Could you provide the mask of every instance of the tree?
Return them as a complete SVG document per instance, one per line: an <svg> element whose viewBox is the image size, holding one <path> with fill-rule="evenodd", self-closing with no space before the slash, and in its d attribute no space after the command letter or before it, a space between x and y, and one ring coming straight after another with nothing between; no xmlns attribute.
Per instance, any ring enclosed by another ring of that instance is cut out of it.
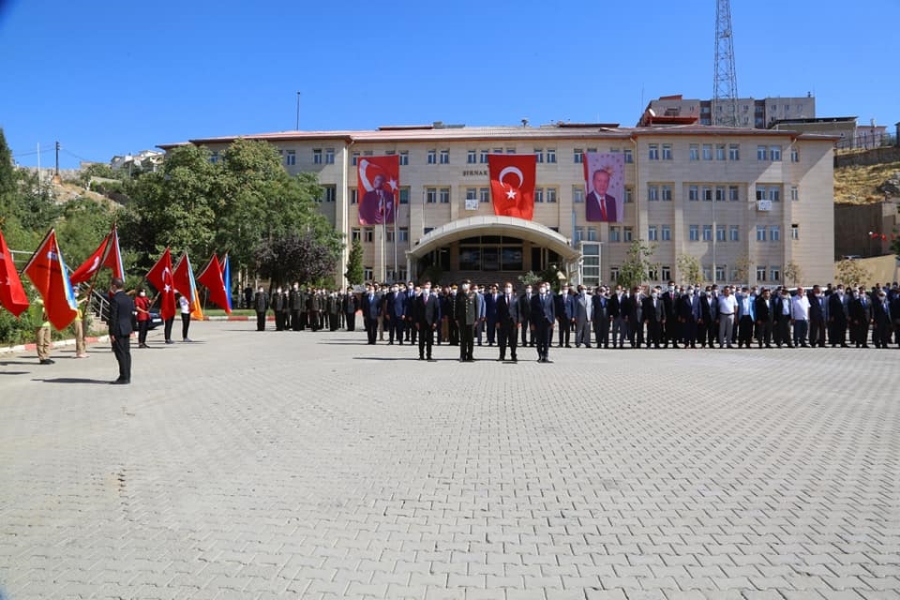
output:
<svg viewBox="0 0 900 600"><path fill-rule="evenodd" d="M871 273L859 260L848 260L846 259L839 262L836 267L836 273L838 281L846 286L852 286L865 285L871 278Z"/></svg>
<svg viewBox="0 0 900 600"><path fill-rule="evenodd" d="M790 282L790 286L796 286L798 282L802 280L802 269L795 261L791 260L786 266L783 274L786 282Z"/></svg>
<svg viewBox="0 0 900 600"><path fill-rule="evenodd" d="M700 262L698 258L689 254L681 254L677 260L677 265L681 281L689 284L693 284L699 282L702 276L702 270Z"/></svg>
<svg viewBox="0 0 900 600"><path fill-rule="evenodd" d="M271 280L274 285L285 284L296 281L306 285L320 285L333 276L338 254L329 244L315 236L311 231L301 236L293 233L262 240L257 247L255 257L260 276Z"/></svg>
<svg viewBox="0 0 900 600"><path fill-rule="evenodd" d="M628 289L642 284L645 280L649 271L655 265L649 259L656 254L657 243L644 243L641 239L633 240L628 249L626 262L620 267L617 283Z"/></svg>
<svg viewBox="0 0 900 600"><path fill-rule="evenodd" d="M347 270L344 275L350 285L361 285L364 281L363 254L363 250L359 239L353 241L348 257Z"/></svg>
<svg viewBox="0 0 900 600"><path fill-rule="evenodd" d="M749 283L749 278L751 263L751 261L748 255L745 254L736 259L734 266L734 270L737 281L733 283Z"/></svg>

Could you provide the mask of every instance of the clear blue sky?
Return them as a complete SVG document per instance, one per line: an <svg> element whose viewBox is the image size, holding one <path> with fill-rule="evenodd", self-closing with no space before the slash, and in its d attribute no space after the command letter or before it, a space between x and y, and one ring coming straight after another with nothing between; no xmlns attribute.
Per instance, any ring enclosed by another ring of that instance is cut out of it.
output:
<svg viewBox="0 0 900 600"><path fill-rule="evenodd" d="M631 127L649 100L668 93L703 98L712 96L715 0L624 2L503 0L271 2L189 0L150 2L102 2L95 0L0 0L0 124L20 164L34 165L36 144L48 149L56 139L63 143L62 167L77 167L78 157L105 162L115 155L198 137L295 129L296 91L301 90L301 129L369 129L381 125L444 122L474 125L516 124L526 116L534 126L556 120L618 122ZM900 119L900 84L896 79L897 48L890 43L900 35L900 1L868 0L852 4L806 0L732 0L732 10L739 95L756 97L816 94L818 116L854 116L892 126ZM42 164L52 163L53 151L42 154Z"/></svg>

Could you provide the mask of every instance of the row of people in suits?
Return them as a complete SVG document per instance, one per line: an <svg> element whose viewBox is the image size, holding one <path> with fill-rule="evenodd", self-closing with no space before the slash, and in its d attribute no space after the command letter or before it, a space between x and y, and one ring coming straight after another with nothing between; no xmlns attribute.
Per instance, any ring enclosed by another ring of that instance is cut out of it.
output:
<svg viewBox="0 0 900 600"><path fill-rule="evenodd" d="M302 287L296 282L291 288L277 287L269 294L261 285L254 295L251 304L257 315L257 331L264 331L266 327L266 320L270 310L274 315L276 331L301 331L307 329L314 331L325 329L332 331L344 326L350 331L355 330L355 316L359 308L359 299L350 287L346 293L331 290Z"/></svg>

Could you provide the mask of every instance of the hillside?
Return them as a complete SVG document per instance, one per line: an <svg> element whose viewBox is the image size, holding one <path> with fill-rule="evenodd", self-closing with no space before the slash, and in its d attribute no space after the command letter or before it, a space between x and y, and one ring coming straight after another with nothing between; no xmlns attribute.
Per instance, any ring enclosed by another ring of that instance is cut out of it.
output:
<svg viewBox="0 0 900 600"><path fill-rule="evenodd" d="M869 165L853 165L834 168L834 184L835 202L841 204L865 204L884 200L884 192L878 190L888 179L900 179L900 161L895 161Z"/></svg>

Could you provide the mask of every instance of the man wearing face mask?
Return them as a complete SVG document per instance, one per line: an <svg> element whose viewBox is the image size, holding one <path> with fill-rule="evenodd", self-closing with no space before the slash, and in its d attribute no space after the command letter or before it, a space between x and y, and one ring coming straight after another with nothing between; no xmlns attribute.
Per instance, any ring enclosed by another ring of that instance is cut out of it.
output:
<svg viewBox="0 0 900 600"><path fill-rule="evenodd" d="M563 283L560 293L555 296L555 311L559 326L558 343L558 347L562 347L571 348L570 341L572 318L573 320L574 303L573 298L569 292L569 286Z"/></svg>
<svg viewBox="0 0 900 600"><path fill-rule="evenodd" d="M697 330L697 325L702 317L702 311L700 299L696 294L693 287L689 286L685 294L679 296L676 306L676 311L678 315L680 330L679 335L686 348L696 348Z"/></svg>
<svg viewBox="0 0 900 600"><path fill-rule="evenodd" d="M667 348L670 342L674 348L678 348L677 340L678 336L677 300L679 296L674 281L669 281L667 291L661 295L665 309L666 319L663 325L663 340Z"/></svg>
<svg viewBox="0 0 900 600"><path fill-rule="evenodd" d="M360 300L361 311L367 336L367 343L375 346L377 337L378 321L381 311L380 301L371 284L367 283L365 287L365 292Z"/></svg>
<svg viewBox="0 0 900 600"><path fill-rule="evenodd" d="M876 348L886 349L890 343L892 322L891 307L884 289L879 289L872 309L874 327L872 334L873 342Z"/></svg>
<svg viewBox="0 0 900 600"><path fill-rule="evenodd" d="M527 285L523 294L518 300L518 308L521 325L521 344L524 348L528 343L528 337L530 329L531 317L531 303L533 295L533 289L531 285ZM530 345L534 347L534 337L532 332Z"/></svg>
<svg viewBox="0 0 900 600"><path fill-rule="evenodd" d="M609 299L608 307L612 325L612 345L614 349L618 346L619 350L624 348L624 339L626 335L626 326L624 306L626 300L621 286L617 284L615 292Z"/></svg>
<svg viewBox="0 0 900 600"><path fill-rule="evenodd" d="M587 348L591 348L590 337L590 332L592 313L592 304L591 299L586 295L586 291L584 285L578 285L577 292L573 299L574 312L572 321L574 326L574 335L576 348L580 348L582 344Z"/></svg>
<svg viewBox="0 0 900 600"><path fill-rule="evenodd" d="M551 292L549 283L543 282L540 288L540 293L533 297L531 309L532 321L531 325L536 336L536 347L538 355L538 363L550 363L549 356L549 348L552 342L552 336L553 326L556 319L555 301Z"/></svg>
<svg viewBox="0 0 900 600"><path fill-rule="evenodd" d="M850 303L850 308L851 326L853 330L853 341L856 347L868 348L868 337L869 327L872 321L872 311L871 302L865 289L862 285L858 290L856 296Z"/></svg>
<svg viewBox="0 0 900 600"><path fill-rule="evenodd" d="M264 331L266 324L266 314L269 308L269 299L262 285L259 287L254 297L253 304L257 317L257 331Z"/></svg>
<svg viewBox="0 0 900 600"><path fill-rule="evenodd" d="M843 285L839 284L833 293L829 296L828 301L829 340L832 347L839 345L842 347L848 347L846 341L847 319L847 303L845 299Z"/></svg>
<svg viewBox="0 0 900 600"><path fill-rule="evenodd" d="M610 325L609 304L609 300L606 288L600 287L595 290L592 299L592 317L595 340L598 350L601 346L608 349L609 345L609 329Z"/></svg>
<svg viewBox="0 0 900 600"><path fill-rule="evenodd" d="M437 297L431 295L431 281L426 281L423 286L420 295L414 299L412 311L415 327L418 331L418 338L419 360L432 360L432 351L434 340L434 334L441 321L440 303Z"/></svg>
<svg viewBox="0 0 900 600"><path fill-rule="evenodd" d="M415 319L414 314L414 301L421 294L421 289L417 290L412 281L408 281L406 286L405 299L406 305L408 309L407 312L405 328L405 337L406 341L415 344L417 341L417 330L414 326Z"/></svg>
<svg viewBox="0 0 900 600"><path fill-rule="evenodd" d="M406 313L406 296L405 291L401 292L399 286L395 284L391 286L390 291L386 298L385 313L386 325L389 329L389 341L388 345L393 345L395 337L399 345L403 345L403 326Z"/></svg>
<svg viewBox="0 0 900 600"><path fill-rule="evenodd" d="M150 301L143 287L137 289L137 296L134 301L136 313L137 311L136 319L138 327L138 334L139 348L147 348L146 340L150 322Z"/></svg>
<svg viewBox="0 0 900 600"><path fill-rule="evenodd" d="M641 317L644 323L647 327L647 334L646 347L649 349L652 343L656 349L660 349L660 345L663 334L663 328L667 319L666 308L663 300L659 296L659 287L652 289L650 297L642 299L642 313Z"/></svg>
<svg viewBox="0 0 900 600"><path fill-rule="evenodd" d="M482 308L480 296L470 289L471 281L463 280L460 291L457 295L455 309L455 315L460 336L460 362L474 362L474 341L475 329L479 321Z"/></svg>
<svg viewBox="0 0 900 600"><path fill-rule="evenodd" d="M765 348L771 348L771 342L774 323L774 304L771 299L769 290L766 288L762 288L761 295L756 298L755 303L755 312L757 323L757 337L759 349L765 344Z"/></svg>
<svg viewBox="0 0 900 600"><path fill-rule="evenodd" d="M514 295L512 283L506 281L503 293L499 295L496 302L499 354L499 361L504 361L506 356L507 345L511 352L511 360L517 363L517 353L518 329L521 325L518 298Z"/></svg>
<svg viewBox="0 0 900 600"><path fill-rule="evenodd" d="M812 289L808 294L809 306L809 340L811 347L825 347L825 331L828 318L828 303L826 298L819 285L814 285Z"/></svg>
<svg viewBox="0 0 900 600"><path fill-rule="evenodd" d="M774 317L775 325L775 342L777 347L781 348L783 343L790 348L794 348L791 337L791 298L789 290L780 288L776 296Z"/></svg>

